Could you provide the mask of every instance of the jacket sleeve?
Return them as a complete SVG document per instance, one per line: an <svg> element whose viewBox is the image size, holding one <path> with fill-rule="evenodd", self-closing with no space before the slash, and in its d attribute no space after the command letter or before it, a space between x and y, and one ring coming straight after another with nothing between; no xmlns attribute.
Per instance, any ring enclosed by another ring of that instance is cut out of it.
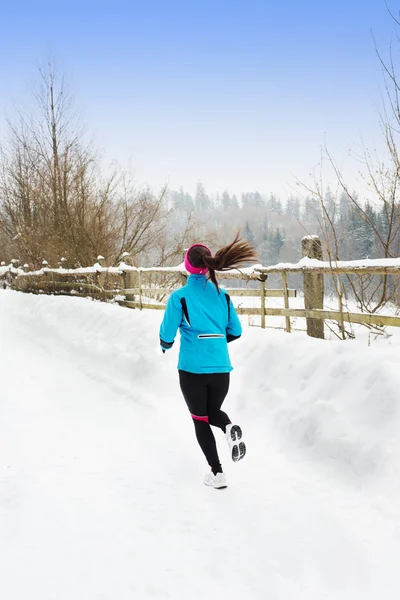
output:
<svg viewBox="0 0 400 600"><path fill-rule="evenodd" d="M182 319L182 307L176 294L172 294L169 299L166 307L163 320L160 327L160 344L164 351L171 348L174 342L177 331Z"/></svg>
<svg viewBox="0 0 400 600"><path fill-rule="evenodd" d="M226 330L226 338L228 343L239 338L242 333L242 327L239 319L234 307L231 299L229 299L229 318Z"/></svg>

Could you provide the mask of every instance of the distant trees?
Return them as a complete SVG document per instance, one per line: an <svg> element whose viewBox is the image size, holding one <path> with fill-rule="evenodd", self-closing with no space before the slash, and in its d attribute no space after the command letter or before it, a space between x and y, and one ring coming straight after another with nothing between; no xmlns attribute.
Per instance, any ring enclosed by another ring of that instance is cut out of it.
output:
<svg viewBox="0 0 400 600"><path fill-rule="evenodd" d="M199 182L195 195L207 198L206 204L202 203L200 209L196 209L195 197L182 190L168 192L169 201L174 207L174 223L170 224L171 229L177 229L182 210L184 215L190 212L193 225L192 231L195 238L213 240L220 245L229 241L239 228L243 237L255 245L261 261L267 265L282 261L298 261L301 257L301 238L306 234L318 234L322 236L327 257L333 259L337 257L348 260L383 257L386 251L381 241L391 228L386 209L380 209L370 202L362 202L356 192L343 191L335 192L330 189L318 196L310 190L308 195L303 199L292 196L284 203L274 195L267 197L256 191L242 193L240 202L226 190L220 196L212 197L208 195L203 185ZM400 244L400 236L392 239L392 249L395 238ZM331 238L334 230L336 241Z"/></svg>
<svg viewBox="0 0 400 600"><path fill-rule="evenodd" d="M259 191L243 192L239 201L237 197L224 190L222 194L214 197L208 195L202 182L197 182L194 198L182 189L178 191L171 190L167 192L168 201L174 208L174 223L169 225L173 229L179 228L180 214L190 212L193 225L192 232L199 239L215 240L215 244L222 245L230 240L237 230L241 231L242 237L250 241L256 247L261 261L268 265L280 260L282 252L286 249L286 260L298 260L300 256L301 237L304 233L304 225L300 223L301 205L299 198L291 198L285 208L281 200L273 195L266 199Z"/></svg>

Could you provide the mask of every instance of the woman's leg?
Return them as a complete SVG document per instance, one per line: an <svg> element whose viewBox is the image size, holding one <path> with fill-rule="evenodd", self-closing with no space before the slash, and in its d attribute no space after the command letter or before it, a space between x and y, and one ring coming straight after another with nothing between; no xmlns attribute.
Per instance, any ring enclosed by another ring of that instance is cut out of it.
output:
<svg viewBox="0 0 400 600"><path fill-rule="evenodd" d="M220 409L229 389L230 375L229 373L214 373L209 376L207 388L208 393L207 396L207 413L209 417L209 423L214 426L218 427L223 430L224 434L226 431L226 426L231 423L231 422L227 414Z"/></svg>
<svg viewBox="0 0 400 600"><path fill-rule="evenodd" d="M179 371L180 386L194 423L195 431L198 442L206 458L206 459L214 474L222 472L222 468L219 459L215 439L209 423L209 418L207 410L207 406L208 390L207 385L208 375L190 373L185 371Z"/></svg>
<svg viewBox="0 0 400 600"><path fill-rule="evenodd" d="M239 425L232 425L230 420L227 414L221 410L221 406L227 394L229 387L229 373L215 373L210 376L208 387L208 406L207 410L209 417L209 423L222 429L226 435L231 454L232 460L236 462L242 459L246 453L246 446L242 438L242 431Z"/></svg>

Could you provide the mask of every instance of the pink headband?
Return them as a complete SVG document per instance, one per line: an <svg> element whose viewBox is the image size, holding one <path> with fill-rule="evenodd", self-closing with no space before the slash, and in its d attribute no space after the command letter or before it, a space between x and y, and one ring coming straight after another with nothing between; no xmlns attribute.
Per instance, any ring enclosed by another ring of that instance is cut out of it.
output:
<svg viewBox="0 0 400 600"><path fill-rule="evenodd" d="M186 252L184 260L184 264L185 268L189 273L194 274L200 274L204 275L208 272L208 268L205 267L199 268L194 267L190 262L188 256L191 249L197 246L199 246L205 248L211 253L210 249L206 246L202 244L193 244Z"/></svg>

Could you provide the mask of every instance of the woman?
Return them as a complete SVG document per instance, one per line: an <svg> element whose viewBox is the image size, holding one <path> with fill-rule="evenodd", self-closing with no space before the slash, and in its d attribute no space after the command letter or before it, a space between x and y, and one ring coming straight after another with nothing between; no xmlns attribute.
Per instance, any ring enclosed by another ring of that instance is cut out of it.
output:
<svg viewBox="0 0 400 600"><path fill-rule="evenodd" d="M197 439L211 469L205 479L204 483L218 489L227 487L225 476L221 466L211 425L219 427L226 435L233 461L238 461L244 457L247 450L242 438L242 429L237 425L233 425L226 413L222 411L221 407L229 388L229 374L232 368L227 347L227 343L239 338L242 332L241 324L228 294L219 288L214 272L238 268L246 262L256 260L254 249L248 242L241 241L237 235L233 242L219 250L214 257L208 247L201 244L195 244L188 249L185 256L185 268L190 273L186 286L172 293L167 304L160 330L160 342L163 352L171 348L179 327L181 338L178 366L180 386L193 420ZM207 273L211 282L206 278Z"/></svg>

